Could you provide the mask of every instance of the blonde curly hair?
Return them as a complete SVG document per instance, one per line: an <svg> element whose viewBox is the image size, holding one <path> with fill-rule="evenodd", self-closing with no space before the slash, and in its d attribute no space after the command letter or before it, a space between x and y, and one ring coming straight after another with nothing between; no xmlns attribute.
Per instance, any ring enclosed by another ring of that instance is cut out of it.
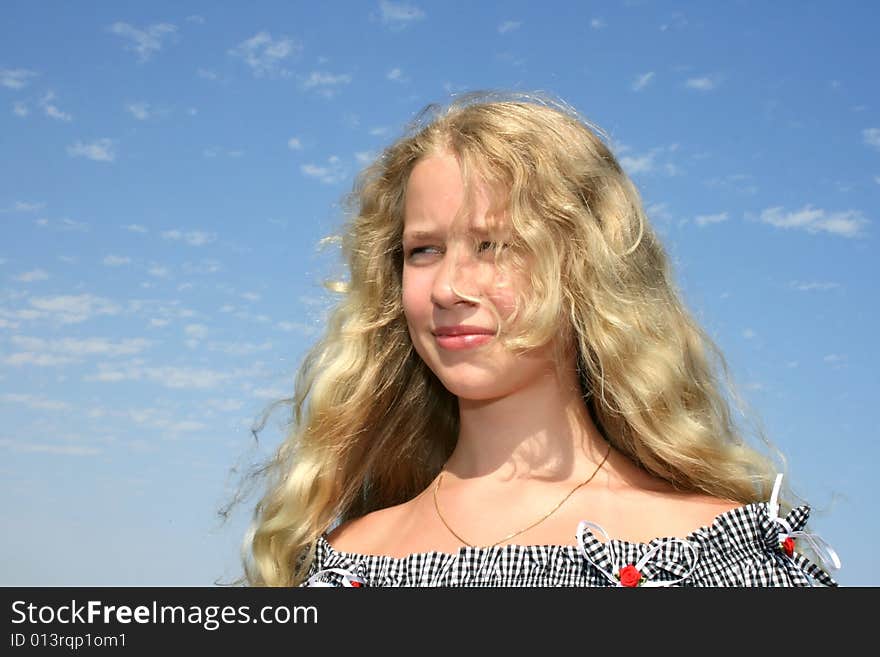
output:
<svg viewBox="0 0 880 657"><path fill-rule="evenodd" d="M649 472L681 489L748 503L767 499L777 468L771 459L746 443L722 391L727 387L740 407L723 354L687 310L675 285L667 256L649 223L638 192L596 129L565 104L534 95L503 96L482 93L461 97L444 107L430 105L393 144L359 174L349 200L350 214L339 237L350 278L330 285L340 296L322 337L307 354L296 377L289 434L259 474L268 479L243 547L244 581L250 585L297 585L304 580L314 557L315 539L338 523L409 500L431 483L455 446L459 425L457 401L413 350L402 306L402 238L406 184L414 165L429 154L447 150L458 158L466 181L481 181L500 191L497 202L512 226L504 266L520 267L527 256L529 279L513 329L504 339L511 349L528 349L548 343L565 325L568 345L574 347L584 400L599 430L613 446Z"/></svg>

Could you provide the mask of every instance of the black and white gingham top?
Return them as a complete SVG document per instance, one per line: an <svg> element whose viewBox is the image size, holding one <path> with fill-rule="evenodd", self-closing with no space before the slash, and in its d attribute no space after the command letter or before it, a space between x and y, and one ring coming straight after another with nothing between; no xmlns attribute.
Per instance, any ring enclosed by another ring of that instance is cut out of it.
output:
<svg viewBox="0 0 880 657"><path fill-rule="evenodd" d="M463 547L453 554L435 551L413 554L399 558L339 551L332 547L323 534L317 540L315 559L302 586L369 587L543 587L632 586L787 586L838 585L827 572L798 552L798 544L810 543L827 568L840 568L839 559L832 549L814 534L803 531L811 509L805 505L795 508L783 518L777 517L773 500L738 507L718 515L711 524L695 530L685 538L656 538L645 544L614 539L599 542L592 530L605 534L600 526L584 521L577 526L576 545L503 545L491 547Z"/></svg>

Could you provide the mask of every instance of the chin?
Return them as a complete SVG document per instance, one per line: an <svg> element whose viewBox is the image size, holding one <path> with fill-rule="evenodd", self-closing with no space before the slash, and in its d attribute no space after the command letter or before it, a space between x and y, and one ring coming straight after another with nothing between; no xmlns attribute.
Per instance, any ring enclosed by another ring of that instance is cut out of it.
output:
<svg viewBox="0 0 880 657"><path fill-rule="evenodd" d="M445 388L452 394L459 398L474 401L490 401L505 396L507 391L499 388L497 381L489 382L465 382L458 379L438 377Z"/></svg>

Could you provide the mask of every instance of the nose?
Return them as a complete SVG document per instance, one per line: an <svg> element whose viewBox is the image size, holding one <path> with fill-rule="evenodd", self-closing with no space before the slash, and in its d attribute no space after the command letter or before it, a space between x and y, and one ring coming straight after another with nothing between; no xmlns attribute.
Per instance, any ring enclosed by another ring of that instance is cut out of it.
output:
<svg viewBox="0 0 880 657"><path fill-rule="evenodd" d="M478 302L467 299L461 295L473 297L478 296L473 268L469 258L459 250L449 247L436 267L431 290L431 299L435 305L445 308L450 308L457 304L474 304Z"/></svg>

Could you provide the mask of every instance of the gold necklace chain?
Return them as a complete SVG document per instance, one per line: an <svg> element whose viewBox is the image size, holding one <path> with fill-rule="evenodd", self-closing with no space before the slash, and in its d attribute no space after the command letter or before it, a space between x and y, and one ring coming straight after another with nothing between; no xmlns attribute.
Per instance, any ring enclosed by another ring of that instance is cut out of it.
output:
<svg viewBox="0 0 880 657"><path fill-rule="evenodd" d="M611 451L611 445L609 444L604 457L589 477L574 488L549 512L537 521L520 530L513 533L490 545L483 547L493 547L523 533L539 524L547 519L567 501L576 491L590 482L604 465ZM433 492L433 499L436 512L438 517L451 534L463 543L469 547L478 547L463 538L452 529L441 513L437 498L438 493L445 468L439 473Z"/></svg>

